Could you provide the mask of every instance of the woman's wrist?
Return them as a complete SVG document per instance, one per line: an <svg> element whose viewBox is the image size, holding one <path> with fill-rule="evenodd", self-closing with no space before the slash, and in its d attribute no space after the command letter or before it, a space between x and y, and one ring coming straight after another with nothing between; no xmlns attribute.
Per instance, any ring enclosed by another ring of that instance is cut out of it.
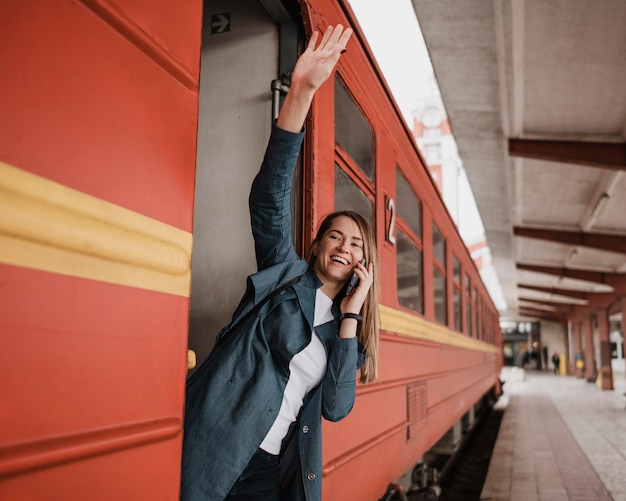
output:
<svg viewBox="0 0 626 501"><path fill-rule="evenodd" d="M339 336L342 338L351 338L356 337L359 325L362 321L362 316L356 313L346 312L339 315L340 327Z"/></svg>
<svg viewBox="0 0 626 501"><path fill-rule="evenodd" d="M355 320L357 323L361 323L363 319L362 315L355 313L347 312L345 313L341 313L339 317L340 322L343 323L344 320L349 319Z"/></svg>

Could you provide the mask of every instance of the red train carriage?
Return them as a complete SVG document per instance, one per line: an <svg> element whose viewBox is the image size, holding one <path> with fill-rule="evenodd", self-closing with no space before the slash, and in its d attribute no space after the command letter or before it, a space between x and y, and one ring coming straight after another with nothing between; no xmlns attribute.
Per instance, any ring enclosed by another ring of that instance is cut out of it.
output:
<svg viewBox="0 0 626 501"><path fill-rule="evenodd" d="M255 265L247 211L247 193L262 156L270 128L273 81L291 68L310 31L335 23L354 24L348 2L325 0L298 2L226 0L148 2L140 0L45 0L37 3L7 0L0 7L0 36L3 77L0 81L0 261L2 350L0 356L0 499L177 499L187 346L202 360L210 352L214 334L229 318ZM324 424L324 498L329 500L376 499L442 437L453 444L484 395L497 388L502 351L497 313L429 175L358 26L334 78L317 95L307 125L307 134L293 197L295 240L305 250L321 216L338 208L354 208L369 216L376 226L382 278L380 381L359 387L354 411L342 422Z"/></svg>

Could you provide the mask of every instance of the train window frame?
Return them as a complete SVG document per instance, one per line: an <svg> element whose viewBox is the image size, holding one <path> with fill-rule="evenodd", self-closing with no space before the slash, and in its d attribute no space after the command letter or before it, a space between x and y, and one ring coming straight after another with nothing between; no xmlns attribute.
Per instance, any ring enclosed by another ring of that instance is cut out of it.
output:
<svg viewBox="0 0 626 501"><path fill-rule="evenodd" d="M479 338L478 322L479 318L478 303L478 291L475 285L472 289L472 300L471 298L472 305L472 309L474 313L472 319L472 329L474 333L476 338Z"/></svg>
<svg viewBox="0 0 626 501"><path fill-rule="evenodd" d="M444 236L435 221L433 221L431 227L432 258L433 268L433 291L434 319L441 324L448 325L448 303L447 268L446 264L447 242ZM439 296L441 302L437 301Z"/></svg>
<svg viewBox="0 0 626 501"><path fill-rule="evenodd" d="M455 254L451 253L452 266L451 269L451 276L453 300L453 323L454 329L458 332L462 332L462 306L461 265L459 260Z"/></svg>
<svg viewBox="0 0 626 501"><path fill-rule="evenodd" d="M396 212L411 230L414 235L420 240L420 246L423 239L423 216L424 212L423 203L407 179L399 165L396 164L396 190L395 200ZM416 217L409 219L401 215L401 212L404 213L406 208L408 212L417 214ZM408 200L412 194L412 201ZM416 203L412 203L413 199Z"/></svg>
<svg viewBox="0 0 626 501"><path fill-rule="evenodd" d="M424 210L422 201L398 164L396 164L395 208L396 212L396 241L395 245L396 261L396 298L398 305L420 315L425 315L425 298L426 294L425 287L423 225ZM399 258L399 250L405 243L413 247L418 256L416 269L418 276L416 303L418 307L413 307L407 304L402 293L403 289L400 283L401 278L407 274L401 273L400 266L403 264ZM403 216L407 211L410 213L417 212L417 218L408 219Z"/></svg>
<svg viewBox="0 0 626 501"><path fill-rule="evenodd" d="M376 131L363 108L350 89L340 71L337 71L334 78L334 108L333 112L334 124L334 155L335 161L333 171L333 210L354 210L360 213L369 220L376 236L378 230L376 223L376 179L377 163L376 154L377 150L376 143L377 138ZM359 118L360 123L367 125L369 143L371 150L371 162L372 174L371 179L355 157L351 155L350 151L340 144L337 140L337 95L336 90L339 84ZM345 176L353 193L363 196L369 203L365 214L360 204L354 204L341 202L342 197L338 189L338 179L341 175Z"/></svg>
<svg viewBox="0 0 626 501"><path fill-rule="evenodd" d="M333 90L334 94L333 119L335 142L335 150L350 167L354 174L361 178L364 183L375 187L377 166L376 155L376 133L375 128L357 99L355 97L339 71L335 73ZM351 149L349 144L343 144L339 141L337 131L342 131L346 128L338 127L338 116L342 118L346 117L350 118L351 115L360 119L356 122L357 128L362 125L366 126L369 132L368 139L370 140L362 143L371 145L371 153L368 166L364 165L354 154L355 150ZM349 103L348 109L357 113L338 113L338 107ZM343 101L337 98L344 94L348 99ZM339 94L337 91L338 88L342 90Z"/></svg>
<svg viewBox="0 0 626 501"><path fill-rule="evenodd" d="M407 228L404 221L398 221L398 225L396 231L396 243L395 247L396 255L396 298L399 306L407 309L414 313L424 316L425 304L424 273L424 257L422 244L416 241L415 237L411 233L407 233ZM417 307L413 307L404 300L404 296L400 293L406 288L400 286L400 279L407 275L400 272L399 268L405 261L398 258L398 251L404 245L409 245L412 250L415 250L420 259L415 259L418 278L417 287L416 303Z"/></svg>
<svg viewBox="0 0 626 501"><path fill-rule="evenodd" d="M465 283L464 292L463 296L466 309L465 320L468 337L473 337L473 329L472 312L473 312L471 296L471 281L470 277L467 272L465 275Z"/></svg>

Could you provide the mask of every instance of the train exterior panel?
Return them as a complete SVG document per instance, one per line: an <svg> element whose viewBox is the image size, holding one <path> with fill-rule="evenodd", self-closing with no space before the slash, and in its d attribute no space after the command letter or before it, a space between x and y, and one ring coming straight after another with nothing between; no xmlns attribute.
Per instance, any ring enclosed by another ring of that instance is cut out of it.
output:
<svg viewBox="0 0 626 501"><path fill-rule="evenodd" d="M47 0L35 3L7 0L0 7L3 77L0 87L0 259L2 352L0 359L0 499L178 499L187 348L195 350L201 363L210 351L215 333L229 318L255 265L245 199L269 135L272 108L271 81L290 69L310 32L339 22L356 30L333 78L318 93L311 109L293 197L294 240L305 251L322 216L340 208L354 208L368 215L376 228L381 274L381 348L379 381L358 387L354 411L339 423L323 423L324 500L379 499L387 488L466 417L487 394L499 391L498 376L502 361L497 312L425 166L346 0L254 1L241 0L161 1Z"/></svg>
<svg viewBox="0 0 626 501"><path fill-rule="evenodd" d="M187 2L184 10L174 2L59 1L25 2L9 0L0 5L0 60L3 68L0 89L0 271L1 292L0 309L0 498L10 500L57 499L176 499L178 494L189 300L191 237L195 175L201 2Z"/></svg>

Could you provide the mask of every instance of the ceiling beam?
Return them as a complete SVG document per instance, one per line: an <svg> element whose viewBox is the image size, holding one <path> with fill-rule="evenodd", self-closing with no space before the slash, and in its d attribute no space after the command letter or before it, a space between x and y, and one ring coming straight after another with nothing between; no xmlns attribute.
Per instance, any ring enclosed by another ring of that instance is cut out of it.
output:
<svg viewBox="0 0 626 501"><path fill-rule="evenodd" d="M520 307L519 314L521 315L543 319L543 320L559 322L564 321L567 317L561 313L545 311L546 310L538 310L533 308L527 307Z"/></svg>
<svg viewBox="0 0 626 501"><path fill-rule="evenodd" d="M596 167L609 169L626 170L626 143L609 143L574 141L544 140L509 139L509 155L519 157Z"/></svg>
<svg viewBox="0 0 626 501"><path fill-rule="evenodd" d="M582 232L578 231L552 230L514 226L513 233L516 236L544 240L560 243L622 253L626 253L626 236L610 234Z"/></svg>
<svg viewBox="0 0 626 501"><path fill-rule="evenodd" d="M609 276L614 275L614 274L589 270L573 269L540 265L534 265L519 263L516 264L517 269L553 275L597 283L606 284L609 282Z"/></svg>
<svg viewBox="0 0 626 501"><path fill-rule="evenodd" d="M586 269L574 269L530 264L516 263L516 268L522 270L552 275L579 280L598 283L607 285L613 288L612 294L621 297L626 297L626 273L602 272ZM593 296L586 299L591 300Z"/></svg>
<svg viewBox="0 0 626 501"><path fill-rule="evenodd" d="M588 293L584 291L579 291L575 290L552 287L538 286L526 284L518 284L519 288L527 289L545 293L563 296L581 300L588 300L588 294L593 294L592 292Z"/></svg>
<svg viewBox="0 0 626 501"><path fill-rule="evenodd" d="M573 306L579 306L575 303L568 303L552 301L547 300L530 298L524 297L520 297L519 300L522 301L533 303L547 307L559 309L572 307Z"/></svg>
<svg viewBox="0 0 626 501"><path fill-rule="evenodd" d="M522 284L518 284L519 288L527 289L550 294L562 296L587 301L587 307L598 308L605 308L619 300L619 295L612 293L589 291L589 292L551 287L547 287ZM547 304L574 306L584 307L582 305L571 303L540 301ZM520 300L529 301L539 301L527 298L520 297Z"/></svg>

